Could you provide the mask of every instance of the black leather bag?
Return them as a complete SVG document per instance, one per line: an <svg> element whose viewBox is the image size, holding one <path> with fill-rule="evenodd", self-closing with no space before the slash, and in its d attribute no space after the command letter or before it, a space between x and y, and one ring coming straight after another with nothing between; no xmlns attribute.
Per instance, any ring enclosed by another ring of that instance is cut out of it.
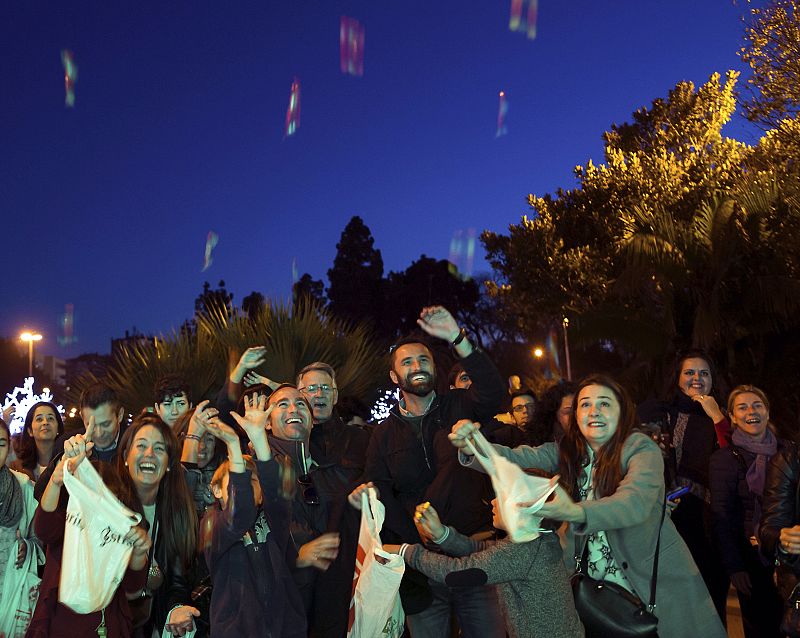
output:
<svg viewBox="0 0 800 638"><path fill-rule="evenodd" d="M658 638L658 619L654 614L661 529L665 512L666 501L663 506L653 565L650 601L647 605L636 596L615 583L597 580L587 576L587 544L584 544L583 551L579 551L577 535L575 542L575 550L577 569L571 578L571 582L576 609L585 629L586 638Z"/></svg>

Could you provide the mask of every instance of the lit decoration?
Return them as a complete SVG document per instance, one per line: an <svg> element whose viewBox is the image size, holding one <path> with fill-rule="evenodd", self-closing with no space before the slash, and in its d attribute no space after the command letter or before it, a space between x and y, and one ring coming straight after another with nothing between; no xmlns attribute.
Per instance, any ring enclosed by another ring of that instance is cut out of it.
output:
<svg viewBox="0 0 800 638"><path fill-rule="evenodd" d="M394 390L386 390L383 395L376 400L371 409L371 413L372 419L375 423L379 423L389 417L391 408L398 404L400 397L400 390L398 388Z"/></svg>
<svg viewBox="0 0 800 638"><path fill-rule="evenodd" d="M561 373L559 350L557 331L556 326L551 326L546 342L547 364L545 371L545 377L550 380Z"/></svg>
<svg viewBox="0 0 800 638"><path fill-rule="evenodd" d="M69 50L65 49L61 51L61 58L64 69L65 95L65 105L69 107L74 107L75 101L75 86L78 76L78 68L75 63L73 53Z"/></svg>
<svg viewBox="0 0 800 638"><path fill-rule="evenodd" d="M508 131L507 130L506 118L508 110L508 102L504 91L500 91L499 96L499 106L497 122L496 138L506 135Z"/></svg>
<svg viewBox="0 0 800 638"><path fill-rule="evenodd" d="M340 20L340 68L342 73L360 77L364 75L364 53L365 31L363 26L357 19L342 16Z"/></svg>
<svg viewBox="0 0 800 638"><path fill-rule="evenodd" d="M448 268L450 273L455 276L465 280L471 278L473 268L476 242L476 232L474 228L471 228L466 231L462 230L455 231L450 243L449 262Z"/></svg>
<svg viewBox="0 0 800 638"><path fill-rule="evenodd" d="M215 232L209 231L206 241L204 255L204 264L201 272L205 272L210 267L213 262L212 257L212 252L218 243L219 237Z"/></svg>
<svg viewBox="0 0 800 638"><path fill-rule="evenodd" d="M34 377L27 377L22 387L15 387L11 393L6 394L6 398L3 407L4 414L9 408L13 409L13 416L9 425L12 434L16 434L22 431L27 413L34 404L42 401L53 402L53 397L48 388L44 388L41 395L36 395L33 389ZM58 405L57 409L63 416L65 412L63 406Z"/></svg>
<svg viewBox="0 0 800 638"><path fill-rule="evenodd" d="M60 317L60 322L62 330L62 334L57 338L59 345L66 346L77 342L77 338L74 333L74 304L65 304L65 314Z"/></svg>
<svg viewBox="0 0 800 638"><path fill-rule="evenodd" d="M527 32L527 37L532 40L536 38L537 32L538 6L538 0L511 0L511 6L509 28L512 32L523 31ZM527 3L527 10L523 18L523 9Z"/></svg>
<svg viewBox="0 0 800 638"><path fill-rule="evenodd" d="M291 136L298 130L300 123L300 83L299 79L295 77L291 87L290 99L286 114L285 137Z"/></svg>
<svg viewBox="0 0 800 638"><path fill-rule="evenodd" d="M297 266L297 258L293 256L292 261L292 285L296 284L299 279L299 272Z"/></svg>

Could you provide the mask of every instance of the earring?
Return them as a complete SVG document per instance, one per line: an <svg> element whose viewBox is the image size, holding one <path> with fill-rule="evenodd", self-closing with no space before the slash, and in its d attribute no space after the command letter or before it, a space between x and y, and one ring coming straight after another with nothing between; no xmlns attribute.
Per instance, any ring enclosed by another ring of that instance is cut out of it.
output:
<svg viewBox="0 0 800 638"><path fill-rule="evenodd" d="M126 468L127 466L128 468L128 463L126 460L124 464Z"/></svg>

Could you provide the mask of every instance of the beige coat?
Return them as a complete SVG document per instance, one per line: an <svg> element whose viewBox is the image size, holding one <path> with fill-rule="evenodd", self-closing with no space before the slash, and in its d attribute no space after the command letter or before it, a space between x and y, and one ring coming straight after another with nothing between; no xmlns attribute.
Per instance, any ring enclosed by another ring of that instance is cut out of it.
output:
<svg viewBox="0 0 800 638"><path fill-rule="evenodd" d="M579 503L586 513L586 524L567 527L564 560L570 572L575 570L575 534L585 535L601 530L605 531L617 565L621 567L638 597L645 602L649 602L652 568L664 494L663 461L660 449L648 436L633 432L625 442L621 458L623 478L615 493L605 498ZM716 612L708 592L688 549L668 516L664 520L661 539L655 614L659 619L658 638L686 638L700 636L704 638L726 638L726 632ZM536 468L552 473L558 470L558 447L554 442L534 448L523 446L513 449L495 445L495 449L504 457L524 468ZM470 457L461 455L463 465L480 466Z"/></svg>

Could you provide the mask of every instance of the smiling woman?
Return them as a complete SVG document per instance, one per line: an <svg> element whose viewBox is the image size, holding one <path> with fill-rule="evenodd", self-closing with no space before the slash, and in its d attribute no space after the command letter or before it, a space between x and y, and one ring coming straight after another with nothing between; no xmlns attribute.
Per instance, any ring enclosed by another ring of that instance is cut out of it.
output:
<svg viewBox="0 0 800 638"><path fill-rule="evenodd" d="M54 454L55 442L56 438L62 434L64 430L63 420L56 406L48 402L38 402L29 409L22 432L14 438L14 446L17 459L9 466L15 470L27 474L34 482L50 462Z"/></svg>
<svg viewBox="0 0 800 638"><path fill-rule="evenodd" d="M162 628L166 622L175 636L183 636L193 625L193 618L201 613L189 604L191 591L187 576L196 551L198 525L195 507L180 464L178 441L172 431L159 417L144 413L138 417L124 434L120 443L121 453L117 458L117 469L131 501L147 521L152 544L150 553L147 586L130 603L135 627L141 627L144 635L149 636L155 628Z"/></svg>

